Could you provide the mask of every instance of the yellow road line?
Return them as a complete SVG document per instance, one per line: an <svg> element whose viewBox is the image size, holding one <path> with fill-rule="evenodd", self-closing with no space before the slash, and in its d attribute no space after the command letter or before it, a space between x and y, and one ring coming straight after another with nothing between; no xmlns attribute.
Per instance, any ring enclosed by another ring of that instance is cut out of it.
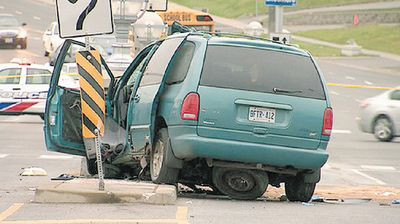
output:
<svg viewBox="0 0 400 224"><path fill-rule="evenodd" d="M22 203L16 203L14 204L6 210L4 212L0 213L0 223L7 218L12 215L20 209L24 204Z"/></svg>
<svg viewBox="0 0 400 224"><path fill-rule="evenodd" d="M187 224L188 222L188 207L179 206L177 209L176 218L179 224Z"/></svg>
<svg viewBox="0 0 400 224"><path fill-rule="evenodd" d="M398 88L386 87L373 86L359 85L344 84L336 83L329 83L326 85L333 87L342 87L346 88L361 89L366 89L383 90L394 90Z"/></svg>

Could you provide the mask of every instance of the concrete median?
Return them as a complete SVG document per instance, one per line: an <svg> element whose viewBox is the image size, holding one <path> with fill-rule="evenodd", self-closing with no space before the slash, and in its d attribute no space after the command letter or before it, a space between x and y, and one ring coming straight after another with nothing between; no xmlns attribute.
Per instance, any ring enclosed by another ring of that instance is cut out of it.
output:
<svg viewBox="0 0 400 224"><path fill-rule="evenodd" d="M159 204L175 204L177 197L177 191L175 186L167 185L160 185L144 182L140 182L116 180L105 180L105 191L98 191L98 179L76 179L68 181L53 181L37 188L35 192L34 202L41 203L136 203Z"/></svg>

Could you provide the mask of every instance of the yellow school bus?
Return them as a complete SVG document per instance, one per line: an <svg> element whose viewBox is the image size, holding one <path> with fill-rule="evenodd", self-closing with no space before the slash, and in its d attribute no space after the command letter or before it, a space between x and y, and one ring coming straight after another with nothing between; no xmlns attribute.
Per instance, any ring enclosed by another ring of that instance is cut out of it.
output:
<svg viewBox="0 0 400 224"><path fill-rule="evenodd" d="M171 34L171 30L170 29L174 21L176 21L180 23L185 26L192 27L199 31L214 32L215 32L215 23L212 18L208 13L199 12L195 11L181 10L173 10L169 11L163 12L158 12L158 13L161 17L166 24L167 22L169 29L167 34Z"/></svg>

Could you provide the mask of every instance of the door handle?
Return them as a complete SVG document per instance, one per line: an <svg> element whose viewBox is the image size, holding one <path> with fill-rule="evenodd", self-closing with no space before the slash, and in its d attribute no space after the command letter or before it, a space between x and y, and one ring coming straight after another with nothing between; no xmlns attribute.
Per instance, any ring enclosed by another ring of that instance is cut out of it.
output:
<svg viewBox="0 0 400 224"><path fill-rule="evenodd" d="M21 88L12 88L12 90L21 90Z"/></svg>
<svg viewBox="0 0 400 224"><path fill-rule="evenodd" d="M138 94L136 94L134 98L135 103L138 103L140 100L140 95Z"/></svg>

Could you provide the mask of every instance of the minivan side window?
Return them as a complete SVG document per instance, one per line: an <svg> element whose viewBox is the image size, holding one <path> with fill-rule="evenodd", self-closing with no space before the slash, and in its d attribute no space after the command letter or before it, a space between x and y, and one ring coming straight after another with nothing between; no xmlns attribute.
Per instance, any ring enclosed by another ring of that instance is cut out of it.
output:
<svg viewBox="0 0 400 224"><path fill-rule="evenodd" d="M400 101L400 90L397 90L392 92L390 97L392 101L393 100L397 100Z"/></svg>
<svg viewBox="0 0 400 224"><path fill-rule="evenodd" d="M311 58L307 56L299 55L286 52L281 52L272 50L243 47L239 47L215 45L209 45L207 51L200 84L206 86L235 89L250 91L269 93L325 100L326 98L321 79L317 70ZM276 89L283 90L277 93Z"/></svg>
<svg viewBox="0 0 400 224"><path fill-rule="evenodd" d="M146 86L151 85L160 84L166 71L171 59L174 55L176 50L182 42L182 38L171 38L173 39L168 39L163 42L159 47L150 60L144 73L139 86Z"/></svg>
<svg viewBox="0 0 400 224"><path fill-rule="evenodd" d="M6 69L0 70L0 84L18 84L20 83L21 73L21 69L19 68L12 68L10 69Z"/></svg>
<svg viewBox="0 0 400 224"><path fill-rule="evenodd" d="M191 63L194 55L195 48L195 44L192 42L185 42L184 44L180 46L171 62L171 64L169 68L166 83L171 85L172 84L180 83L181 82L185 79Z"/></svg>

